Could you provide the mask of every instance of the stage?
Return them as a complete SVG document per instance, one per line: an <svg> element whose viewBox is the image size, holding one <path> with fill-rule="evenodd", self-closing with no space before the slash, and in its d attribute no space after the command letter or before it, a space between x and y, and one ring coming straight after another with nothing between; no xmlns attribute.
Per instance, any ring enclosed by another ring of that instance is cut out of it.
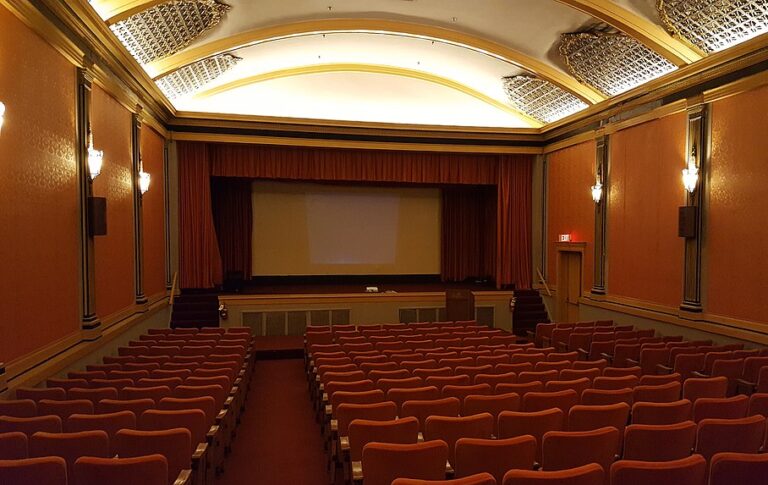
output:
<svg viewBox="0 0 768 485"><path fill-rule="evenodd" d="M497 290L486 283L444 283L425 281L388 281L384 278L370 278L366 283L343 281L273 281L268 284L247 284L237 293L223 293L218 297L219 303L226 311L226 318L220 318L220 326L247 326L253 329L253 335L265 337L302 336L307 325L338 325L345 324L368 325L390 323L407 323L419 321L445 321L445 291L451 289L471 290L475 300L475 318L481 324L512 331L512 313L510 303L514 293L509 290ZM366 292L366 286L378 286L379 292Z"/></svg>

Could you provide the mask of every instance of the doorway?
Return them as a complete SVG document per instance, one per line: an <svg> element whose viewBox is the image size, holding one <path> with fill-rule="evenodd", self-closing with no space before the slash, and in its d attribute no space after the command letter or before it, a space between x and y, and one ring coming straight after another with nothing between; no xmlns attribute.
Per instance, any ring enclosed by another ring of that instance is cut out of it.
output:
<svg viewBox="0 0 768 485"><path fill-rule="evenodd" d="M575 322L579 320L579 299L582 295L582 270L583 248L558 247L557 272L557 322Z"/></svg>

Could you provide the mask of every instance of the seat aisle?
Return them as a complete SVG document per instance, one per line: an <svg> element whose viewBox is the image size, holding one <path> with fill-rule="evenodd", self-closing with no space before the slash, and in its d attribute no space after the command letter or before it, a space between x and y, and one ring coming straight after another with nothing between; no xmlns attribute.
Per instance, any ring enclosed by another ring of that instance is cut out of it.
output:
<svg viewBox="0 0 768 485"><path fill-rule="evenodd" d="M328 485L322 441L309 400L303 359L288 359L284 360L262 360L257 362L251 390L232 453L227 459L225 473L216 481L217 485L275 485L290 484L313 485Z"/></svg>

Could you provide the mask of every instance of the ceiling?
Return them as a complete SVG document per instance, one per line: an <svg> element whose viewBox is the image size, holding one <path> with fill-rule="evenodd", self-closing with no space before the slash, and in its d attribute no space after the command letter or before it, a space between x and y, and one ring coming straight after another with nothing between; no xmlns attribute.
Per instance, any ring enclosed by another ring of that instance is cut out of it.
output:
<svg viewBox="0 0 768 485"><path fill-rule="evenodd" d="M225 0L91 0L91 5L164 92L177 110L273 117L435 125L515 128L540 127L638 86L768 30L768 0L562 0Z"/></svg>

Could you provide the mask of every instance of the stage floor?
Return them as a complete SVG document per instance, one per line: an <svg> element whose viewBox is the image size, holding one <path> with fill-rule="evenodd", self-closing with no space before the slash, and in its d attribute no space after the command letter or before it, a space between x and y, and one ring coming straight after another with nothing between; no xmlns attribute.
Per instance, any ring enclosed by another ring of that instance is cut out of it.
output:
<svg viewBox="0 0 768 485"><path fill-rule="evenodd" d="M455 283L379 283L372 279L369 284L348 284L330 283L308 284L257 284L247 283L240 292L221 292L221 295L299 295L322 294L344 294L365 293L366 286L377 286L380 292L393 291L399 293L432 292L443 292L449 289L466 289L474 291L496 291L495 285L491 284Z"/></svg>

